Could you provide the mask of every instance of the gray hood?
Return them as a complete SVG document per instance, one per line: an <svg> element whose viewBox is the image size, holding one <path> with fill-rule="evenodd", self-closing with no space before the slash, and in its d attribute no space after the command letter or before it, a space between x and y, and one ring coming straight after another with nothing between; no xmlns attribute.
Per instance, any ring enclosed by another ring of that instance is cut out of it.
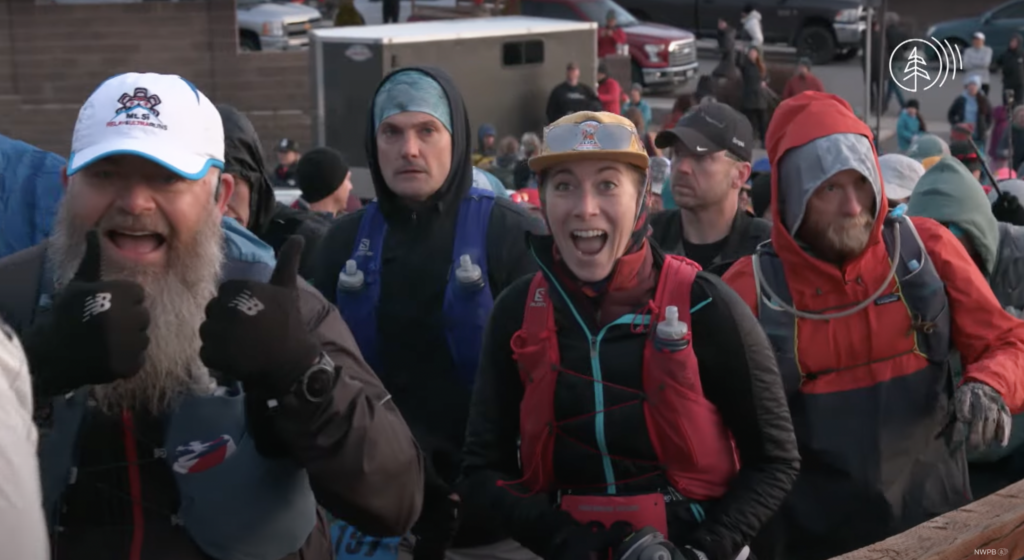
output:
<svg viewBox="0 0 1024 560"><path fill-rule="evenodd" d="M867 178L872 185L875 196L876 220L881 198L881 182L870 141L862 135L849 133L839 133L819 138L786 152L779 163L778 180L779 203L784 223L791 235L795 237L804 217L807 202L816 189L827 179L837 173L849 169L857 171Z"/></svg>

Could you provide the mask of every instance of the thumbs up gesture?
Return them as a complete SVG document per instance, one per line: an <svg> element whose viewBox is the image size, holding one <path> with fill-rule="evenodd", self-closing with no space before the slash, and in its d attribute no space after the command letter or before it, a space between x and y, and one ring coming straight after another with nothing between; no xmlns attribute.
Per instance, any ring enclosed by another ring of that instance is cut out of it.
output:
<svg viewBox="0 0 1024 560"><path fill-rule="evenodd" d="M201 347L200 356L205 365L243 383L247 392L256 392L268 397L282 396L293 388L297 380L313 366L321 351L319 343L312 337L300 312L298 280L298 267L304 244L303 237L292 236L281 249L277 265L268 283L238 280L225 281L220 287L217 296L206 306L206 319L200 328Z"/></svg>
<svg viewBox="0 0 1024 560"><path fill-rule="evenodd" d="M97 231L87 233L85 254L73 279L55 297L52 309L40 317L22 338L41 395L48 396L69 392L83 386L104 384L134 376L141 370L149 343L147 331L150 321L143 287L135 282L124 280L102 280L100 240Z"/></svg>

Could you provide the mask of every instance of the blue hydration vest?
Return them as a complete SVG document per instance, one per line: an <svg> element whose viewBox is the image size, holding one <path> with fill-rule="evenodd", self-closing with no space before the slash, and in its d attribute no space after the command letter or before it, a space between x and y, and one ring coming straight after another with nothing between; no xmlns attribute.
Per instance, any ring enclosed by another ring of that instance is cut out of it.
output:
<svg viewBox="0 0 1024 560"><path fill-rule="evenodd" d="M489 219L495 199L495 192L472 187L460 205L455 232L451 269L443 307L446 334L458 377L467 385L472 385L478 365L482 333L493 306L493 296L487 283L488 276L486 242ZM376 311L381 289L381 256L387 225L375 200L366 207L359 227L356 245L351 258L364 275L364 284L356 291L347 290L342 287L340 274L337 292L337 305L346 322L350 327L362 354L374 371L381 372L378 352ZM468 289L459 284L455 272L463 255L469 255L473 264L480 266L484 285L481 289Z"/></svg>
<svg viewBox="0 0 1024 560"><path fill-rule="evenodd" d="M165 440L161 452L172 473L180 496L178 513L174 519L205 553L221 560L275 560L299 550L316 525L316 504L306 471L290 459L268 459L258 453L246 426L244 395L238 383L209 396L189 395L165 417ZM62 498L65 491L76 480L80 426L91 410L87 387L38 403L36 408L48 411L40 429L39 454L45 513L52 534L59 527ZM246 279L265 282L270 278L274 264L272 252L231 219L224 219L225 261L221 280ZM219 463L195 473L189 468L192 458L205 452L213 452L219 446L227 446L231 453ZM45 257L37 307L44 310L52 304L53 271Z"/></svg>

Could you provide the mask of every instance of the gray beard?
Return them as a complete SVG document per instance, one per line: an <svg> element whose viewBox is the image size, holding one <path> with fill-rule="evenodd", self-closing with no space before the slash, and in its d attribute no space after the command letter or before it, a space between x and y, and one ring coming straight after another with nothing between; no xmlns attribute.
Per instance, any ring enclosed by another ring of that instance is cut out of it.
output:
<svg viewBox="0 0 1024 560"><path fill-rule="evenodd" d="M113 413L123 410L146 410L158 415L173 408L181 397L190 394L209 395L216 385L199 356L200 346L199 327L205 319L205 307L216 294L223 260L222 230L219 211L211 201L206 211L207 217L193 239L183 244L167 236L168 259L166 268L120 265L104 258L102 276L104 280L123 279L139 283L145 291L145 305L150 312L149 341L142 370L133 377L93 388L93 395L104 412ZM70 210L73 189L70 189L59 210L53 233L49 240L48 253L58 290L73 277L84 254L86 232L94 226L80 223ZM127 223L131 218L104 216L100 222Z"/></svg>

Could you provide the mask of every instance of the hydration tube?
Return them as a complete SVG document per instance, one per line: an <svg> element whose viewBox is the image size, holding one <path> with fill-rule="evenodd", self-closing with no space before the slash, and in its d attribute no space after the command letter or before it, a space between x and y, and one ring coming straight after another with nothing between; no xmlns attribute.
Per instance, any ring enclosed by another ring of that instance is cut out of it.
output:
<svg viewBox="0 0 1024 560"><path fill-rule="evenodd" d="M896 274L897 268L900 261L901 240L899 219L902 217L905 206L901 204L889 216L895 216L894 227L895 246L893 252L892 265L888 275L879 288L869 297L852 308L842 311L831 313L818 313L801 311L781 300L764 280L761 270L759 254L755 254L752 260L754 274L759 290L763 288L769 299L765 300L769 306L788 312L799 318L814 320L828 320L842 318L858 312L864 309L883 294Z"/></svg>

